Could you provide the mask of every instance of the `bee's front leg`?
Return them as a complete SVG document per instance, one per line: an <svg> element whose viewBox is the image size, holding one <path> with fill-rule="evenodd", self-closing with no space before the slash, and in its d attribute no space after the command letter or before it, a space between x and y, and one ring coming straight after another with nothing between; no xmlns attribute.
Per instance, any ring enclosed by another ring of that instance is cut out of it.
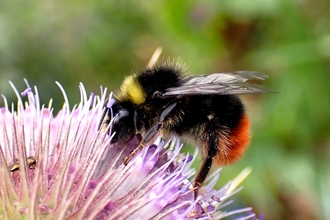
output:
<svg viewBox="0 0 330 220"><path fill-rule="evenodd" d="M154 140L154 139L163 127L166 118L172 110L173 110L177 103L176 102L170 105L162 112L156 125L153 126L146 134L136 149L130 153L130 155L125 158L123 162L125 166L126 165L127 165L132 158L144 147L152 141Z"/></svg>

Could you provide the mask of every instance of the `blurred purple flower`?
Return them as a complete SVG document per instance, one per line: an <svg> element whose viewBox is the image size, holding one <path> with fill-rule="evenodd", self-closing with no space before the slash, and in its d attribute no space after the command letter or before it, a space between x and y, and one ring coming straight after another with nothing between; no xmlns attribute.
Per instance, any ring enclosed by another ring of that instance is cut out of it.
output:
<svg viewBox="0 0 330 220"><path fill-rule="evenodd" d="M106 132L98 132L97 128L106 96L106 90L101 92L101 96L87 95L84 87L80 83L81 102L70 110L68 99L62 87L58 84L63 93L65 101L63 107L57 115L53 116L51 100L48 106L40 105L38 92L35 86L33 91L27 83L28 88L21 95L27 97L28 101L24 102L15 87L11 84L18 98L17 111L13 110L13 105L9 106L5 98L5 107L1 108L0 129L0 159L1 163L0 178L0 219L42 219L46 218L59 219L220 219L229 215L241 213L240 219L249 219L255 216L248 208L227 212L221 210L231 202L224 201L238 190L233 190L234 183L228 183L218 191L213 188L219 178L219 170L211 175L207 184L200 191L198 198L194 199L191 178L195 171L190 168L192 157L180 154L181 144L175 140L164 142L160 138L153 144L145 148L126 166L122 165L122 160L136 145L136 140L126 147L109 145L111 138ZM32 166L28 159L35 158L36 164ZM12 172L15 165L18 170Z"/></svg>

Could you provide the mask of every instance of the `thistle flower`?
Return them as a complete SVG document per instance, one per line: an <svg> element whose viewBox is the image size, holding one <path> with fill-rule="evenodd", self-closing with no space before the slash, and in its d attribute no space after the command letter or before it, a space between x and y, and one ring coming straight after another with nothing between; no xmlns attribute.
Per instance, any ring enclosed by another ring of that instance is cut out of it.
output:
<svg viewBox="0 0 330 220"><path fill-rule="evenodd" d="M240 213L242 219L254 218L254 214L250 212L251 208L245 208L228 212L222 211L223 207L232 202L225 201L236 192L234 188L235 182L227 184L219 190L215 190L214 186L218 179L220 170L213 173L209 178L208 184L201 189L198 197L194 199L191 179L195 171L190 167L192 160L196 155L192 156L180 154L181 144L175 139L163 141L159 138L151 145L146 147L130 161L126 167L121 162L137 144L135 139L126 147L118 145L110 145L111 136L106 132L99 132L97 128L106 96L106 90L102 91L100 96L92 95L88 96L82 84L80 86L81 102L70 110L68 99L63 88L58 84L63 93L65 101L63 107L58 114L54 116L51 100L47 106L40 104L38 91L36 87L32 90L26 81L27 88L21 95L26 96L28 101L24 102L15 87L11 84L18 98L17 108L15 112L13 105L9 106L4 96L5 107L1 108L0 129L0 161L1 165L0 174L0 219L7 219L114 219L219 219L234 214Z"/></svg>

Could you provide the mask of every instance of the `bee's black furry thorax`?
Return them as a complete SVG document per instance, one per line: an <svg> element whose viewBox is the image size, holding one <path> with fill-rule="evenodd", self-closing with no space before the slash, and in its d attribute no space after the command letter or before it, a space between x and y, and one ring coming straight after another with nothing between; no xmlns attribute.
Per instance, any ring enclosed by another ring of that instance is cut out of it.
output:
<svg viewBox="0 0 330 220"><path fill-rule="evenodd" d="M156 91L160 92L164 92L167 88L175 87L179 86L179 82L182 77L180 70L181 69L170 67L172 66L160 66L152 69L148 69L143 71L137 76L137 80L147 95L147 97L152 97Z"/></svg>

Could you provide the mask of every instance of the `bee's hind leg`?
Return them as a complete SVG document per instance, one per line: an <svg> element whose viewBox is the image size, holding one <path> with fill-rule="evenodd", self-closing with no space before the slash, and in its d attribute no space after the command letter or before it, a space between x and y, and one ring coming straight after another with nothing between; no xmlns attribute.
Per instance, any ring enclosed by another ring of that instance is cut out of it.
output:
<svg viewBox="0 0 330 220"><path fill-rule="evenodd" d="M203 156L203 161L201 166L195 178L194 183L194 197L196 198L198 195L199 188L200 188L207 177L209 173L213 163L213 159L217 154L217 143L216 130L214 122L211 120L214 118L211 118L208 124L207 124L203 135L207 135L206 136L207 143L206 143L201 146L205 149L202 150L206 153Z"/></svg>
<svg viewBox="0 0 330 220"><path fill-rule="evenodd" d="M132 158L144 147L152 141L154 140L154 139L163 127L166 118L176 105L177 103L175 102L167 107L161 114L156 125L153 126L146 134L142 140L139 145L135 150L130 153L130 155L125 158L123 162L125 166L126 165L127 165Z"/></svg>

